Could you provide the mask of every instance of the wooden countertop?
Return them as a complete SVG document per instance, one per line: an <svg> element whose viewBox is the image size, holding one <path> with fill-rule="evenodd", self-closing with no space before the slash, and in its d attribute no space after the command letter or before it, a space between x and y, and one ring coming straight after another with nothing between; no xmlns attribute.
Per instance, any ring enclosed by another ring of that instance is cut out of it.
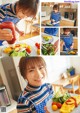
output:
<svg viewBox="0 0 80 113"><path fill-rule="evenodd" d="M39 33L35 31L35 33L34 31L31 36L31 33L29 33L23 36L20 36L19 39L20 41L23 40L34 37L35 36L41 35Z"/></svg>

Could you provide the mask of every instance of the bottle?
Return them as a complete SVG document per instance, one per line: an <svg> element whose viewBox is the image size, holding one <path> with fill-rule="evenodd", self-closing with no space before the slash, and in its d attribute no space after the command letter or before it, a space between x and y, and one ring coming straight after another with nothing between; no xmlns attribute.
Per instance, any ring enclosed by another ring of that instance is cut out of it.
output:
<svg viewBox="0 0 80 113"><path fill-rule="evenodd" d="M14 44L16 40L16 38L15 27L13 23L9 21L5 22L4 22L0 24L0 29L10 30L8 31L12 33L13 37L10 41L6 41L10 44Z"/></svg>

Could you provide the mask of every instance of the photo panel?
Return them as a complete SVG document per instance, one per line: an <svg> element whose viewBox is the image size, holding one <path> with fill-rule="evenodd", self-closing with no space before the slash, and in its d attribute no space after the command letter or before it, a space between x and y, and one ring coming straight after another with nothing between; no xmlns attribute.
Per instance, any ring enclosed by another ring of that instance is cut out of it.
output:
<svg viewBox="0 0 80 113"><path fill-rule="evenodd" d="M69 26L67 27L72 26L74 26L72 27L77 26L78 26L78 4L76 3L66 3L68 2L64 3L52 2L42 2L41 5L41 25L44 26L48 26L52 27L53 25L53 27L58 26L56 27L63 26Z"/></svg>
<svg viewBox="0 0 80 113"><path fill-rule="evenodd" d="M78 55L78 28L60 28L60 55Z"/></svg>
<svg viewBox="0 0 80 113"><path fill-rule="evenodd" d="M45 27L43 28L41 28L41 54L44 55L59 55L59 28L52 28L46 27L48 28Z"/></svg>

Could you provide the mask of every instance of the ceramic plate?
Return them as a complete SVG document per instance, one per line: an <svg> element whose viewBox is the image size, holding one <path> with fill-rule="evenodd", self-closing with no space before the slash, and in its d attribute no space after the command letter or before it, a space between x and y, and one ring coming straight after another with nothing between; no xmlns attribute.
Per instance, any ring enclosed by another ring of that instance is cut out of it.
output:
<svg viewBox="0 0 80 113"><path fill-rule="evenodd" d="M60 111L59 110L55 111L53 111L51 107L52 101L53 100L49 100L47 103L47 108L50 113L60 113ZM74 109L71 113L80 113L80 104L78 107Z"/></svg>
<svg viewBox="0 0 80 113"><path fill-rule="evenodd" d="M29 54L27 51L27 55L28 53L31 57L32 56L38 55L37 54L35 45L34 47L30 45L31 49L31 53ZM10 46L3 46L1 50L2 56L8 56L9 54L4 52L4 50L8 47L12 47ZM20 48L22 49L18 51L24 51L26 49L24 48ZM24 44L22 43L17 43L20 44ZM26 42L26 44L27 44L27 43ZM15 45L16 45L16 44L15 43ZM28 43L28 45L29 45L29 44Z"/></svg>
<svg viewBox="0 0 80 113"><path fill-rule="evenodd" d="M45 33L44 33L41 35L42 39L42 43L45 44L53 42L54 38L53 40L53 36L49 35ZM50 37L50 39L48 40L46 40L42 37L46 36L44 37Z"/></svg>

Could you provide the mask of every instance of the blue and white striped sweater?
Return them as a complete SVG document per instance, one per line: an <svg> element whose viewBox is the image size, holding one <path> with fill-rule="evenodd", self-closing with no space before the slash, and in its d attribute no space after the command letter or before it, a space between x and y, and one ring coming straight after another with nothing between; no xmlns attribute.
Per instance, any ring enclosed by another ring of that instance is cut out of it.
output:
<svg viewBox="0 0 80 113"><path fill-rule="evenodd" d="M13 18L17 18L16 13L16 3L10 4L9 2L8 4L0 5L0 23L2 23L3 19L7 17L5 16L15 19ZM18 20L17 23L19 20L18 18Z"/></svg>
<svg viewBox="0 0 80 113"><path fill-rule="evenodd" d="M51 95L53 95L52 86L49 84L43 84L42 86L38 87L34 87L29 85L25 88L23 92L20 96L18 100L18 104L17 107L18 113L31 113L31 111L29 110L33 109L31 110L36 112L36 110L34 104L39 105L37 104L43 103L43 101ZM48 87L48 88L46 87L47 85ZM49 90L47 89L49 88Z"/></svg>

